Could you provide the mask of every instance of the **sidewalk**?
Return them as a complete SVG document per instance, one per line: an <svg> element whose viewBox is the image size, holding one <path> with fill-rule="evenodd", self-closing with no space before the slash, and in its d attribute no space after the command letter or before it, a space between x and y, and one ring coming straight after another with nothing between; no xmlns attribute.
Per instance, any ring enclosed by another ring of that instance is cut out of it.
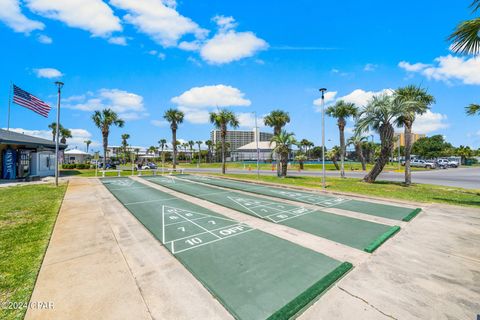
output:
<svg viewBox="0 0 480 320"><path fill-rule="evenodd" d="M211 319L230 319L230 315L186 269L172 256L115 199L101 184L97 179L73 178L70 182L54 230L31 300L33 302L53 303L54 309L28 309L25 319L190 319L196 318Z"/></svg>

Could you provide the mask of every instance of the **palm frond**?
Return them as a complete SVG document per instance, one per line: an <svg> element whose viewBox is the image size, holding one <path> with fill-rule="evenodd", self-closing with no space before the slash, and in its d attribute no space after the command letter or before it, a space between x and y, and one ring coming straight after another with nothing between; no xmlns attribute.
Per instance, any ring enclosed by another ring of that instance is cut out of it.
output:
<svg viewBox="0 0 480 320"><path fill-rule="evenodd" d="M467 115L472 116L476 115L478 113L479 116L480 114L480 105L476 104L470 104L469 106L465 107L465 108Z"/></svg>
<svg viewBox="0 0 480 320"><path fill-rule="evenodd" d="M475 12L479 9L480 9L480 0L475 0L471 3L470 8L472 8L472 12L474 13Z"/></svg>
<svg viewBox="0 0 480 320"><path fill-rule="evenodd" d="M454 32L448 37L448 41L452 42L451 50L457 53L468 54L476 55L480 53L480 39L479 35L480 27L480 17L475 19L469 20L461 22L456 28ZM480 1L476 1L476 8L480 7Z"/></svg>

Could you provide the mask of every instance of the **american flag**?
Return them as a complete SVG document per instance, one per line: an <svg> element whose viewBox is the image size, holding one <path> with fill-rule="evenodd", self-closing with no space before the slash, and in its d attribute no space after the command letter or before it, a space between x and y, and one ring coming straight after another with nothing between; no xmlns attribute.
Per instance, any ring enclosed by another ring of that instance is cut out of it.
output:
<svg viewBox="0 0 480 320"><path fill-rule="evenodd" d="M47 104L33 95L27 92L15 85L13 85L13 93L14 91L13 100L14 103L27 108L45 117L48 117L49 112L52 108Z"/></svg>

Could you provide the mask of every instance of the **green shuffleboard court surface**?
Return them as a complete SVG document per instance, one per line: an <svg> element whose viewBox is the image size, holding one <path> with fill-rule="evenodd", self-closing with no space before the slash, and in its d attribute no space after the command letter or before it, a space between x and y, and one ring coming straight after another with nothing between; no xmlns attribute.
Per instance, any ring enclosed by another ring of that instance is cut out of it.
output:
<svg viewBox="0 0 480 320"><path fill-rule="evenodd" d="M199 198L272 222L284 225L368 252L372 252L401 228L397 226L391 226L325 212L300 206L286 204L279 201L270 200L230 190L221 189L170 176L160 177L142 177L142 178L165 187Z"/></svg>
<svg viewBox="0 0 480 320"><path fill-rule="evenodd" d="M391 219L398 220L409 221L417 215L422 209L415 209L383 204L374 203L366 201L353 200L327 195L321 195L316 193L308 192L285 188L279 188L247 182L238 181L224 178L214 178L202 176L188 175L182 175L181 178L227 188L249 192L306 203L326 207L332 207Z"/></svg>
<svg viewBox="0 0 480 320"><path fill-rule="evenodd" d="M103 178L102 182L111 193L205 286L224 306L236 319L289 319L305 309L325 290L352 268L351 263L338 261L329 257L250 227L217 213L160 191L128 178Z"/></svg>

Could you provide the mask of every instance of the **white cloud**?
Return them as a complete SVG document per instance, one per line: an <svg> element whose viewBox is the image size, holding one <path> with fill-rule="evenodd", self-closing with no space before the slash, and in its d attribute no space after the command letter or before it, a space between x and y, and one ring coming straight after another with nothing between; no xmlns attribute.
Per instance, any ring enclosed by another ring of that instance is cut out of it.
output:
<svg viewBox="0 0 480 320"><path fill-rule="evenodd" d="M162 60L165 60L166 56L166 54L165 53L159 52L156 50L152 50L148 51L148 54L154 56L155 56Z"/></svg>
<svg viewBox="0 0 480 320"><path fill-rule="evenodd" d="M452 80L457 80L467 84L476 85L480 84L480 58L475 57L469 58L449 55L439 57L434 60L435 64L431 65L420 63L413 64L403 61L399 63L399 66L409 72L416 72L421 74L429 79L432 79L449 83Z"/></svg>
<svg viewBox="0 0 480 320"><path fill-rule="evenodd" d="M204 109L188 108L190 107L179 106L179 110L185 113L185 120L191 123L198 124L204 124L209 123L209 111Z"/></svg>
<svg viewBox="0 0 480 320"><path fill-rule="evenodd" d="M401 61L398 65L400 68L404 69L409 72L418 72L430 66L427 64L419 63L411 64L405 61Z"/></svg>
<svg viewBox="0 0 480 320"><path fill-rule="evenodd" d="M49 44L53 43L53 39L51 37L44 35L39 35L37 38L37 40L41 43L45 44Z"/></svg>
<svg viewBox="0 0 480 320"><path fill-rule="evenodd" d="M120 117L125 120L136 120L147 117L149 114L147 113L143 103L143 97L137 94L118 89L99 89L96 93L88 92L87 94L83 95L69 97L63 100L64 104L66 108L84 111L92 111L106 109L104 108L109 108L118 113Z"/></svg>
<svg viewBox="0 0 480 320"><path fill-rule="evenodd" d="M54 68L41 68L37 69L34 69L34 71L39 78L47 78L49 79L62 77L63 75L60 71Z"/></svg>
<svg viewBox="0 0 480 320"><path fill-rule="evenodd" d="M201 39L205 37L208 32L204 29L200 28L197 24L190 19L179 14L175 9L176 1L148 0L139 1L137 0L111 0L110 3L116 7L129 12L124 16L124 20L133 25L141 32L147 34L156 42L165 47L176 46L179 39L188 34L192 34L197 38Z"/></svg>
<svg viewBox="0 0 480 320"><path fill-rule="evenodd" d="M186 51L196 51L200 49L202 44L200 41L196 40L192 41L183 41L179 43L178 48L179 48Z"/></svg>
<svg viewBox="0 0 480 320"><path fill-rule="evenodd" d="M233 28L237 26L233 17L216 16L212 19L217 24L219 29L216 35L212 38L206 41L200 51L202 59L211 64L225 64L255 55L259 51L268 49L268 43L264 40L258 37L252 32L236 32Z"/></svg>
<svg viewBox="0 0 480 320"><path fill-rule="evenodd" d="M88 131L84 129L68 128L72 134L72 138L67 138L67 143L70 149L76 147L83 150L85 149L85 145L84 141L88 140L92 140L92 134ZM10 128L11 131L24 134L46 139L48 140L52 140L52 130L34 130L19 128ZM94 147L98 147L102 144L96 141L92 141L90 148Z"/></svg>
<svg viewBox="0 0 480 320"><path fill-rule="evenodd" d="M238 113L236 114L238 118L240 125L240 127L252 129L253 128L255 128L255 114L251 112L247 112L249 113ZM264 122L264 116L258 116L257 114L257 125L260 129L265 127Z"/></svg>
<svg viewBox="0 0 480 320"><path fill-rule="evenodd" d="M112 37L108 39L108 42L112 44L120 45L125 46L127 45L127 39L124 37L118 36L120 37Z"/></svg>
<svg viewBox="0 0 480 320"><path fill-rule="evenodd" d="M378 91L366 91L361 89L357 89L344 96L337 98L337 101L342 100L346 102L354 103L357 107L361 107L366 105L373 97L374 96L382 94L393 94L394 89L385 89Z"/></svg>
<svg viewBox="0 0 480 320"><path fill-rule="evenodd" d="M367 63L364 67L364 71L367 71L368 72L376 70L376 69L378 66L378 65L370 63Z"/></svg>
<svg viewBox="0 0 480 320"><path fill-rule="evenodd" d="M335 100L335 98L338 92L336 91L327 91L324 95L324 100L325 104L326 104ZM321 106L322 100L323 99L319 98L315 100L314 100L313 104L316 106Z"/></svg>
<svg viewBox="0 0 480 320"><path fill-rule="evenodd" d="M48 18L58 20L66 24L71 27L77 28L88 31L95 36L107 37L113 32L122 30L119 18L115 16L111 8L106 3L101 0L74 0L62 1L40 0L26 0L27 7L33 12Z"/></svg>
<svg viewBox="0 0 480 320"><path fill-rule="evenodd" d="M441 129L445 129L449 127L449 125L446 121L448 116L440 113L435 113L429 110L422 115L418 116L413 124L412 131L416 133L426 134L437 131Z"/></svg>
<svg viewBox="0 0 480 320"><path fill-rule="evenodd" d="M3 21L5 24L16 32L25 33L27 34L35 30L43 30L45 26L41 22L29 19L29 18L22 14L19 0L2 0L0 3L0 21Z"/></svg>
<svg viewBox="0 0 480 320"><path fill-rule="evenodd" d="M179 110L185 113L185 120L192 123L199 124L204 124L209 122L209 111L215 111L217 106L218 107L250 106L251 101L243 97L246 95L238 89L231 86L223 85L210 85L212 86L195 87L186 91L179 96L171 98L171 101L178 106Z"/></svg>
<svg viewBox="0 0 480 320"><path fill-rule="evenodd" d="M211 86L194 87L186 91L180 95L171 99L172 102L180 106L192 108L212 107L249 106L252 102L249 100L244 98L245 94L238 89L231 86L223 85L209 85Z"/></svg>

